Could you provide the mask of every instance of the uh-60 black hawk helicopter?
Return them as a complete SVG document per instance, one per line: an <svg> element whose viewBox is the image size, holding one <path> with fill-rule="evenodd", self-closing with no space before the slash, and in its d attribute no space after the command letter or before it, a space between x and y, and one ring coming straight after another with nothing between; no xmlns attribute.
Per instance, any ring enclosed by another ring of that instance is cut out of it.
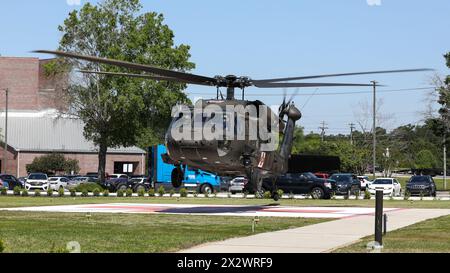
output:
<svg viewBox="0 0 450 273"><path fill-rule="evenodd" d="M214 173L220 176L245 176L249 178L250 187L258 196L262 196L262 180L269 177L276 185L276 177L288 171L288 161L291 153L296 123L302 116L301 112L294 104L291 99L287 101L285 96L277 114L260 101L246 101L244 90L249 87L266 88L338 87L363 87L374 86L369 84L290 82L300 80L357 75L427 71L431 69L414 69L364 72L322 75L256 80L246 77L238 77L233 75L209 77L159 68L153 66L103 58L81 55L68 52L40 50L34 52L39 53L53 54L57 56L116 66L128 69L144 72L143 74L121 73L116 73L104 71L81 71L79 72L113 76L137 77L150 80L178 82L196 85L217 87L217 98L208 100L201 100L195 103L198 109L204 110L210 106L218 107L222 113L217 113L206 115L200 111L200 122L196 123L196 114L180 111L173 114L173 121L167 131L165 142L167 150L167 154L163 156L163 160L176 166L172 174L172 184L176 187L181 186L183 175L181 165L187 165L193 169L199 169ZM221 130L218 137L212 139L201 134L200 138L193 137L199 128L203 128L206 123L232 130ZM262 124L265 130L258 133L256 138L249 139L253 123ZM279 145L271 146L273 149L262 148L268 144L268 139L276 138L280 135ZM242 130L235 129L238 120L244 121L244 138L238 136ZM179 124L187 131L187 137L181 138L174 136L180 131ZM256 108L256 116L251 116L245 110L252 106ZM235 88L242 89L242 100L235 98ZM219 90L226 87L226 97L224 98ZM276 201L279 197L275 190L271 195ZM230 117L227 107L234 109ZM188 119L195 119L189 123Z"/></svg>

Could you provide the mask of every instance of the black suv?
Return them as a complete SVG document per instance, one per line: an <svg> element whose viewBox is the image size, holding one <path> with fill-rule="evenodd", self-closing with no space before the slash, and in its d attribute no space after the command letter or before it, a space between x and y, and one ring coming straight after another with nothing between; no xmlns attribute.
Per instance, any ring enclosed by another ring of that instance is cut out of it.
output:
<svg viewBox="0 0 450 273"><path fill-rule="evenodd" d="M426 195L436 197L436 186L434 181L432 177L428 175L418 175L416 176L412 176L406 185L406 194L413 195Z"/></svg>
<svg viewBox="0 0 450 273"><path fill-rule="evenodd" d="M281 189L284 193L301 194L309 194L315 199L330 199L332 194L336 188L336 184L333 180L322 179L317 177L311 173L288 173L278 177L276 185L277 189ZM271 179L265 179L263 182L263 189L269 191L273 191L272 187L273 187Z"/></svg>
<svg viewBox="0 0 450 273"><path fill-rule="evenodd" d="M339 174L334 174L328 179L336 181L337 186L336 193L336 194L345 195L354 194L359 191L361 190L361 185L359 180L356 175L347 173L337 173Z"/></svg>

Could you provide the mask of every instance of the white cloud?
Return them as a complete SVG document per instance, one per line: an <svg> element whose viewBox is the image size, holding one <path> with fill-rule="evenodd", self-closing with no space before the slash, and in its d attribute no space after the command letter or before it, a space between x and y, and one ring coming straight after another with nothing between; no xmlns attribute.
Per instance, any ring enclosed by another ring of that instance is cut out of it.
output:
<svg viewBox="0 0 450 273"><path fill-rule="evenodd" d="M368 5L371 6L381 6L382 2L381 0L366 0Z"/></svg>
<svg viewBox="0 0 450 273"><path fill-rule="evenodd" d="M81 4L81 0L66 0L67 4L70 6L80 6Z"/></svg>

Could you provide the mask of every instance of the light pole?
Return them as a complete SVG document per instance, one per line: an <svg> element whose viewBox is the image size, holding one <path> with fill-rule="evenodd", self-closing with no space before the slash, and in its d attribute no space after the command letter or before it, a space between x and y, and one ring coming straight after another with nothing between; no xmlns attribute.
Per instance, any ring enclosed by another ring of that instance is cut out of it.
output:
<svg viewBox="0 0 450 273"><path fill-rule="evenodd" d="M3 168L2 172L5 173L7 172L7 160L8 138L8 103L9 93L9 89L5 88L7 89L0 89L0 90L5 91L6 98L5 117L5 132L4 147L3 164Z"/></svg>
<svg viewBox="0 0 450 273"><path fill-rule="evenodd" d="M379 82L373 81L370 82L373 84L373 179L376 179L376 172L375 168L376 164L376 87L378 83Z"/></svg>

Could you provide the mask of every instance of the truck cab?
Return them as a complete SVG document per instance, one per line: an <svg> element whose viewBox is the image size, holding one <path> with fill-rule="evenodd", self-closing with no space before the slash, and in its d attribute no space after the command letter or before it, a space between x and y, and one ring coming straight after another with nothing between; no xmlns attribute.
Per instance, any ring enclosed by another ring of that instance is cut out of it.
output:
<svg viewBox="0 0 450 273"><path fill-rule="evenodd" d="M167 190L185 188L189 191L209 194L220 190L221 178L214 174L197 169L189 168L191 167L185 165L177 166L170 164L164 163L162 156L167 153L166 147L163 145L159 145L150 148L149 153L149 174L156 189L162 186ZM172 182L174 173L180 174L177 170L181 170L182 175L180 184Z"/></svg>

